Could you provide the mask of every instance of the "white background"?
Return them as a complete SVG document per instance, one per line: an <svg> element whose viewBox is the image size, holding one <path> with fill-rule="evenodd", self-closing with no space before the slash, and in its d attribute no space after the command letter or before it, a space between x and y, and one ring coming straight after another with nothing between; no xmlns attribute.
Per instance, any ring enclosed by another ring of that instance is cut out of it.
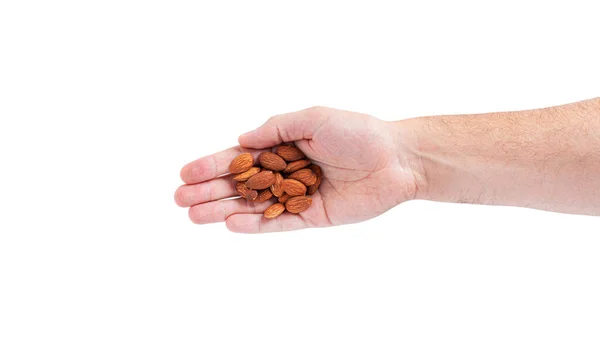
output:
<svg viewBox="0 0 600 337"><path fill-rule="evenodd" d="M172 200L182 164L236 144L237 136L263 123L270 115L321 105L368 113L389 121L430 114L472 113L543 107L595 97L600 94L600 22L596 8L575 2L477 1L338 2L118 1L4 1L0 5L0 336L343 336L353 333L364 336L598 336L600 332L600 219L515 208L444 204L421 201L408 202L369 222L334 228L265 235L242 235L228 232L223 224L193 225Z"/></svg>

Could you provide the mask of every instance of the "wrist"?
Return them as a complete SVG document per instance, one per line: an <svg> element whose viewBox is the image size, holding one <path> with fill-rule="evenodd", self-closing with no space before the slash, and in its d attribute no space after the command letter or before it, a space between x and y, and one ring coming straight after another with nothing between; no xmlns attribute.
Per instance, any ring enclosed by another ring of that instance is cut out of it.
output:
<svg viewBox="0 0 600 337"><path fill-rule="evenodd" d="M423 127L422 122L422 118L416 118L392 122L396 137L396 147L395 152L399 163L403 170L409 171L414 183L414 192L411 199L427 199L429 188L428 176L423 158L423 154L420 148L420 139Z"/></svg>
<svg viewBox="0 0 600 337"><path fill-rule="evenodd" d="M449 127L443 118L435 117L420 117L396 122L399 137L398 156L406 158L409 167L413 173L416 188L415 199L450 202L464 202L479 203L485 195L481 182L487 178L478 173L489 174L489 171L482 169L483 162L477 160L472 154L472 147L477 144L474 139L465 135L459 136Z"/></svg>
<svg viewBox="0 0 600 337"><path fill-rule="evenodd" d="M420 176L418 192L415 198L434 201L479 204L497 204L502 205L529 204L533 201L528 196L529 192L542 182L529 179L537 174L537 167L531 159L536 156L536 151L546 153L544 146L532 146L531 137L514 115L500 114L459 115L421 117L402 122L414 135L413 145L409 150L420 164Z"/></svg>

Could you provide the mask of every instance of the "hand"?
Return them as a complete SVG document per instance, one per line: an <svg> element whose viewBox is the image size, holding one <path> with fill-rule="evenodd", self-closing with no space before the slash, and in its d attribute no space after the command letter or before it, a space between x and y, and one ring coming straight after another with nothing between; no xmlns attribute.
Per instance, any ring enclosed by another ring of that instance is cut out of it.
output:
<svg viewBox="0 0 600 337"><path fill-rule="evenodd" d="M261 127L239 137L239 146L197 160L186 165L181 172L181 178L186 184L177 190L175 196L177 204L183 207L189 207L189 217L195 223L201 224L226 221L226 227L235 232L251 233L281 231L345 224L363 221L379 215L402 202L414 198L417 190L417 181L413 171L414 161L404 145L412 140L400 131L397 123L385 122L368 115L320 107L315 107L297 112L272 117ZM315 163L322 167L324 178L318 192L314 194L312 206L306 211L296 215L287 213L270 220L263 217L262 212L274 202L253 203L240 198L223 200L237 195L231 177L219 177L225 174L232 159L242 152L249 152L256 156L263 150L251 150L269 148L284 142L293 142Z"/></svg>

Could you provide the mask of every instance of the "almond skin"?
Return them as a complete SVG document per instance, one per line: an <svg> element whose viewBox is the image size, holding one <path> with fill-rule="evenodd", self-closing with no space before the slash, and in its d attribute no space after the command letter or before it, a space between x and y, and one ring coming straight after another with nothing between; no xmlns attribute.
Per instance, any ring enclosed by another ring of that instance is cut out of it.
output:
<svg viewBox="0 0 600 337"><path fill-rule="evenodd" d="M264 217L270 219L276 218L278 216L282 214L285 210L285 206L281 203L276 203L267 208L264 212Z"/></svg>
<svg viewBox="0 0 600 337"><path fill-rule="evenodd" d="M316 183L312 185L307 188L307 193L308 195L312 195L316 193L322 181L322 177L317 177L317 179Z"/></svg>
<svg viewBox="0 0 600 337"><path fill-rule="evenodd" d="M322 177L323 175L321 167L315 164L313 164L308 167L318 176L316 177Z"/></svg>
<svg viewBox="0 0 600 337"><path fill-rule="evenodd" d="M304 153L294 146L286 145L282 145L277 148L276 153L286 161L291 162L299 160L305 157Z"/></svg>
<svg viewBox="0 0 600 337"><path fill-rule="evenodd" d="M241 182L248 180L252 175L259 173L261 169L258 167L251 167L248 171L236 175L232 178L236 181Z"/></svg>
<svg viewBox="0 0 600 337"><path fill-rule="evenodd" d="M231 163L229 167L229 172L233 174L237 174L242 173L247 171L252 167L254 163L254 159L252 155L249 153L243 153L239 155L238 155Z"/></svg>
<svg viewBox="0 0 600 337"><path fill-rule="evenodd" d="M264 152L259 155L258 159L263 168L274 171L281 171L285 169L287 165L284 159L278 155L274 153L270 152Z"/></svg>
<svg viewBox="0 0 600 337"><path fill-rule="evenodd" d="M275 183L275 176L272 171L266 170L258 173L249 178L246 182L246 186L251 189L257 190L261 190L269 188Z"/></svg>
<svg viewBox="0 0 600 337"><path fill-rule="evenodd" d="M282 186L281 188L281 184L283 181L284 180L282 176L279 172L276 172L275 175L275 183L270 187L271 191L275 197L280 197L282 196L284 192Z"/></svg>
<svg viewBox="0 0 600 337"><path fill-rule="evenodd" d="M289 163L283 171L285 173L291 173L308 166L311 164L310 160L305 159L301 160L300 160Z"/></svg>
<svg viewBox="0 0 600 337"><path fill-rule="evenodd" d="M244 198L250 201L255 200L258 196L258 192L254 190L249 189L244 182L238 182L236 185L236 190L239 195Z"/></svg>
<svg viewBox="0 0 600 337"><path fill-rule="evenodd" d="M251 153L240 153L230 164L229 169L232 179L236 182L235 187L237 194L248 201L259 203L268 202L265 206L269 206L263 213L265 218L272 219L277 217L286 212L297 214L309 209L313 203L310 195L316 194L324 178L320 167L312 163L310 159L306 158L305 154L292 143L281 145L272 150L266 149L255 158ZM272 206L270 202L273 198L277 199Z"/></svg>
<svg viewBox="0 0 600 337"><path fill-rule="evenodd" d="M283 203L287 202L288 199L289 201L290 195L286 194L288 193L283 193L283 195L282 196L278 198L279 203Z"/></svg>
<svg viewBox="0 0 600 337"><path fill-rule="evenodd" d="M313 195L318 189L322 181L323 177L322 171L320 167L318 165L312 164L309 168L317 175L317 179L316 183L308 187L307 192L308 195Z"/></svg>
<svg viewBox="0 0 600 337"><path fill-rule="evenodd" d="M260 191L259 192L257 198L254 200L251 201L255 202L263 202L267 201L273 197L273 195L269 188L264 190Z"/></svg>
<svg viewBox="0 0 600 337"><path fill-rule="evenodd" d="M282 183L282 187L285 192L286 193L291 196L296 196L305 195L307 190L306 186L301 182L297 180L291 179L285 179Z"/></svg>
<svg viewBox="0 0 600 337"><path fill-rule="evenodd" d="M306 169L301 169L289 175L288 178L297 180L301 182L307 186L311 186L317 182L317 175L310 169L304 168Z"/></svg>
<svg viewBox="0 0 600 337"><path fill-rule="evenodd" d="M312 199L310 197L304 196L294 196L296 197L292 197L285 203L285 207L288 212L296 214L304 211L310 207L312 203Z"/></svg>

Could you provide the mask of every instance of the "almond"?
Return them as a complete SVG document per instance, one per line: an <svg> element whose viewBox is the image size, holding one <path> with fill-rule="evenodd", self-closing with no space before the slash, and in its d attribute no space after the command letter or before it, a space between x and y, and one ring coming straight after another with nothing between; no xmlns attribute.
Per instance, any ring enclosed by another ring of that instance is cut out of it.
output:
<svg viewBox="0 0 600 337"><path fill-rule="evenodd" d="M306 186L301 182L297 180L291 179L284 179L281 185L283 189L288 195L292 196L296 196L305 195L307 190Z"/></svg>
<svg viewBox="0 0 600 337"><path fill-rule="evenodd" d="M254 159L251 153L243 153L239 155L231 162L231 163L229 167L229 172L233 174L235 174L242 173L247 171L252 167L254 163Z"/></svg>
<svg viewBox="0 0 600 337"><path fill-rule="evenodd" d="M311 164L310 160L305 159L301 160L300 160L289 163L283 171L285 173L291 173L308 166Z"/></svg>
<svg viewBox="0 0 600 337"><path fill-rule="evenodd" d="M301 169L289 175L288 178L297 180L301 182L307 186L311 186L317 182L317 175L310 169L304 168L306 169Z"/></svg>
<svg viewBox="0 0 600 337"><path fill-rule="evenodd" d="M231 163L229 169L233 180L237 182L235 186L236 192L244 199L254 202L269 202L263 216L268 219L273 219L287 211L296 214L307 210L312 204L312 198L308 196L316 193L324 178L321 168L313 163L292 142L285 145L281 145L271 150L267 149L256 158L250 153L240 153ZM274 197L278 200L272 206L270 200Z"/></svg>
<svg viewBox="0 0 600 337"><path fill-rule="evenodd" d="M282 176L279 172L276 172L275 175L275 183L270 187L271 191L275 197L281 197L283 193L284 192L282 186L281 188L281 184L283 181L284 180Z"/></svg>
<svg viewBox="0 0 600 337"><path fill-rule="evenodd" d="M310 197L302 196L294 196L296 197L292 197L285 203L285 207L288 212L297 214L304 211L310 207L312 203L312 199Z"/></svg>
<svg viewBox="0 0 600 337"><path fill-rule="evenodd" d="M272 171L266 170L258 173L249 178L246 182L246 186L251 189L259 190L266 189L273 185L275 181L275 176Z"/></svg>
<svg viewBox="0 0 600 337"><path fill-rule="evenodd" d="M236 185L236 190L239 195L244 198L250 201L255 200L258 196L258 192L253 190L249 189L244 182L238 182Z"/></svg>
<svg viewBox="0 0 600 337"><path fill-rule="evenodd" d="M290 197L291 196L286 193L282 193L284 194L282 196L278 198L279 203L284 203L288 200L289 200Z"/></svg>
<svg viewBox="0 0 600 337"><path fill-rule="evenodd" d="M288 145L282 145L277 148L276 153L284 159L289 162L291 162L299 160L305 157L304 153L294 146Z"/></svg>
<svg viewBox="0 0 600 337"><path fill-rule="evenodd" d="M257 173L260 172L261 169L258 167L251 167L248 171L238 174L233 177L234 180L239 182L242 181L242 182L247 180L252 176Z"/></svg>
<svg viewBox="0 0 600 337"><path fill-rule="evenodd" d="M313 164L309 167L317 176L318 177L322 177L323 175L322 170L319 165Z"/></svg>
<svg viewBox="0 0 600 337"><path fill-rule="evenodd" d="M276 154L271 152L264 152L259 155L258 159L263 168L274 171L281 171L285 169L287 165L283 158Z"/></svg>
<svg viewBox="0 0 600 337"><path fill-rule="evenodd" d="M270 219L276 218L278 216L282 214L285 210L285 206L281 203L276 203L267 208L264 212L264 217Z"/></svg>
<svg viewBox="0 0 600 337"><path fill-rule="evenodd" d="M269 188L261 191L260 190L256 199L251 201L258 202L263 202L268 201L271 197L272 199L273 195Z"/></svg>
<svg viewBox="0 0 600 337"><path fill-rule="evenodd" d="M317 179L316 183L310 186L308 186L307 190L307 194L310 195L312 195L316 193L322 181L322 177L317 177Z"/></svg>
<svg viewBox="0 0 600 337"><path fill-rule="evenodd" d="M322 181L322 177L317 177L317 179L316 183L308 187L307 192L308 195L312 195L317 192L318 189Z"/></svg>
<svg viewBox="0 0 600 337"><path fill-rule="evenodd" d="M317 179L316 183L308 187L307 192L308 195L313 195L318 189L322 181L323 177L322 171L320 167L318 165L312 164L314 165L310 165L310 169L317 175Z"/></svg>

